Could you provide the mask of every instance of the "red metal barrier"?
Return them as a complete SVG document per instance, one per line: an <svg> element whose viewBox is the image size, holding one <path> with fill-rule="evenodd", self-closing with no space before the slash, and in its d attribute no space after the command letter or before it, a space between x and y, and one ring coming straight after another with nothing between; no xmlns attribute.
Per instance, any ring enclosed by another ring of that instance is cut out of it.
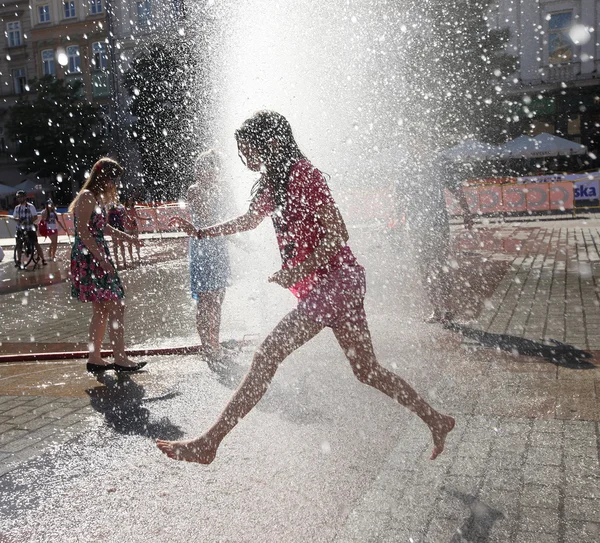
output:
<svg viewBox="0 0 600 543"><path fill-rule="evenodd" d="M150 221L144 220L138 220L138 225L140 232L172 232L177 230L169 227L168 223L171 218L177 216L190 220L189 210L176 205L170 205L156 208L146 207L135 207L139 215L151 219ZM62 213L61 218L67 228L69 234L73 236L75 232L74 221L72 213ZM67 234L59 224L59 235Z"/></svg>
<svg viewBox="0 0 600 543"><path fill-rule="evenodd" d="M89 351L68 351L66 352L16 353L17 354L0 355L0 363L35 361L68 360L73 359L86 359L89 355ZM180 355L197 353L200 348L199 344L192 346L145 349L133 349L125 351L128 356L143 356L166 355ZM112 356L112 350L101 350L101 357L108 357Z"/></svg>

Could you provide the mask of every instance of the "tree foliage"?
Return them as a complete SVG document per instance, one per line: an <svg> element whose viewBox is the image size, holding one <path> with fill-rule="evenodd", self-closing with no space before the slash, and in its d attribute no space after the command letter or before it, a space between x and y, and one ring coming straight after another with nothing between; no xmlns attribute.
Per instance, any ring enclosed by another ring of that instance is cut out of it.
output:
<svg viewBox="0 0 600 543"><path fill-rule="evenodd" d="M129 136L138 143L142 164L144 185L151 197L156 200L171 200L179 197L192 177L193 159L197 145L197 137L195 109L198 72L191 42L183 39L177 40L172 39L146 45L132 63L131 69L124 75L124 84L131 98L130 113L137 118Z"/></svg>
<svg viewBox="0 0 600 543"><path fill-rule="evenodd" d="M9 137L17 143L16 157L22 161L22 170L26 173L34 173L39 179L49 178L59 189L59 199L67 201L71 193L71 182L73 178L79 181L83 180L83 172L88 168L104 153L105 143L102 118L98 107L82 98L82 81L68 82L49 76L31 82L32 95L26 94L11 108L9 118L6 126Z"/></svg>

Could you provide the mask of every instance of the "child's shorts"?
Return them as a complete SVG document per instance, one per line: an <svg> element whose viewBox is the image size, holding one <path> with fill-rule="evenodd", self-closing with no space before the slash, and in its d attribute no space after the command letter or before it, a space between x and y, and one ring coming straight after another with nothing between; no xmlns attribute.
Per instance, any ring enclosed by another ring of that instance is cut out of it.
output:
<svg viewBox="0 0 600 543"><path fill-rule="evenodd" d="M340 321L344 321L354 318L356 314L363 311L363 304L366 291L366 279L364 267L358 265L339 268L331 272L315 285L308 295L298 302L297 310L317 322L329 327L333 326Z"/></svg>

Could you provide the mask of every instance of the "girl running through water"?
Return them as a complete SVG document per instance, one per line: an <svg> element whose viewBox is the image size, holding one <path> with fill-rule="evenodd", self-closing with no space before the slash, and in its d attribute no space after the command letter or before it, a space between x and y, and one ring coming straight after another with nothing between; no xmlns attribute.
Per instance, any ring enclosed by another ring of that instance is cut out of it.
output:
<svg viewBox="0 0 600 543"><path fill-rule="evenodd" d="M262 173L255 186L249 210L238 218L210 227L195 229L191 223L178 219L171 220L192 237L205 238L229 235L255 229L267 215L272 218L283 263L282 268L268 279L292 291L298 299L298 306L285 316L257 349L248 373L213 426L203 436L187 441L157 441L157 447L170 458L206 464L213 462L220 443L242 418L246 416L264 395L279 366L287 356L310 340L326 327L330 327L349 361L355 375L360 381L377 389L418 415L429 426L433 439L432 460L443 451L446 436L454 428L454 419L435 410L405 381L379 364L375 356L363 304L366 286L364 269L359 265L347 243L349 236L344 222L321 173L305 157L297 146L288 121L278 113L262 110L246 121L235 134L241 159L250 170Z"/></svg>

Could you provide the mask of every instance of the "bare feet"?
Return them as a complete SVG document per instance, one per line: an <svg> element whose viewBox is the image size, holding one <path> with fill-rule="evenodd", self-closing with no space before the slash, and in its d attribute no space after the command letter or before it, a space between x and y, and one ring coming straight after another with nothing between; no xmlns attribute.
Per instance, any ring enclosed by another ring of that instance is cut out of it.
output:
<svg viewBox="0 0 600 543"><path fill-rule="evenodd" d="M440 415L440 418L430 428L433 437L434 445L430 459L433 460L443 452L446 438L448 434L455 427L455 420L452 416Z"/></svg>
<svg viewBox="0 0 600 543"><path fill-rule="evenodd" d="M170 458L177 460L181 460L191 462L196 462L202 464L210 464L215 458L217 448L213 446L207 438L201 437L197 439L186 441L171 441L157 440L156 444L159 449Z"/></svg>

